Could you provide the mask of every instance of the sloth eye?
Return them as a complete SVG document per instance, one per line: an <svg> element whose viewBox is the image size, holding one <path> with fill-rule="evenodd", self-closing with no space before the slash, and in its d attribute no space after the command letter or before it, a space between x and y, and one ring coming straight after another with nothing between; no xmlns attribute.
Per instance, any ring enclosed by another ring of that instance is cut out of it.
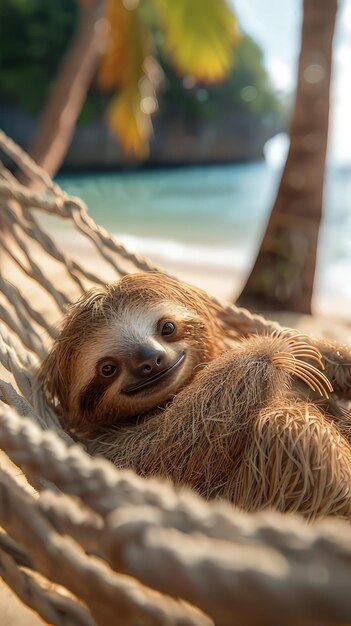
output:
<svg viewBox="0 0 351 626"><path fill-rule="evenodd" d="M161 335L166 336L170 336L174 334L176 330L176 325L171 321L168 320L164 322L161 329Z"/></svg>
<svg viewBox="0 0 351 626"><path fill-rule="evenodd" d="M116 372L117 368L116 364L110 361L106 361L99 364L98 371L101 376L105 378L109 378L113 376Z"/></svg>

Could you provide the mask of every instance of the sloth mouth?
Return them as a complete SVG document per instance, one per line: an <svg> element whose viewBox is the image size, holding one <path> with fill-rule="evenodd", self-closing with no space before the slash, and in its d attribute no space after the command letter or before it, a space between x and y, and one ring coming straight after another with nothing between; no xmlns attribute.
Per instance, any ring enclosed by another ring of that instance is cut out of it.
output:
<svg viewBox="0 0 351 626"><path fill-rule="evenodd" d="M131 395L155 385L161 380L169 376L175 369L181 365L185 358L185 353L182 353L173 364L159 372L140 382L130 385L128 385L122 389L122 393L127 395Z"/></svg>

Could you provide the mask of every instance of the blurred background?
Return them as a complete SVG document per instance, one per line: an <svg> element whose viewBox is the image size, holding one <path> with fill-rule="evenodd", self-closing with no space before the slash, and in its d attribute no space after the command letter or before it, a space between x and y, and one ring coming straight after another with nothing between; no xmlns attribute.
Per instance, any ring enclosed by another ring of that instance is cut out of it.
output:
<svg viewBox="0 0 351 626"><path fill-rule="evenodd" d="M0 129L26 150L64 190L85 200L91 216L131 250L149 257L168 271L215 294L277 318L283 324L351 343L350 307L351 303L351 0L0 0ZM0 227L16 252L1 259L0 273L13 283L50 324L61 314L50 298L17 262L18 258L28 267L28 250L41 280L50 279L65 296L67 276L31 237L17 239L0 213ZM89 243L62 219L44 222L60 250L68 251L85 269L109 278ZM9 589L0 584L0 624L36 626L43 623L15 603ZM27 331L23 314L14 317ZM348 323L331 324L329 318L341 318ZM7 299L1 313L6 325Z"/></svg>
<svg viewBox="0 0 351 626"><path fill-rule="evenodd" d="M351 69L351 0L201 0L0 0L0 128L28 151L68 193L80 196L87 203L91 216L133 250L148 256L167 270L216 294L259 310L293 310L300 313L320 312L347 318L351 301L351 130L350 111ZM326 151L329 118L329 143Z"/></svg>

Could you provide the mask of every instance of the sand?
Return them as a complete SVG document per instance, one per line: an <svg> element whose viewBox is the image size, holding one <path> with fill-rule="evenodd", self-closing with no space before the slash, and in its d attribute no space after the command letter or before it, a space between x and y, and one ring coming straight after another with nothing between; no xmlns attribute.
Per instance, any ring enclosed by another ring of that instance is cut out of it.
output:
<svg viewBox="0 0 351 626"><path fill-rule="evenodd" d="M233 271L231 267L219 272L210 267L201 268L190 265L183 259L177 262L170 262L162 269L192 284L198 285L220 299L234 301L244 283L245 277ZM267 314L268 318L278 320L282 325L301 329L302 331L312 335L325 337L343 342L351 342L351 325L344 319L333 319L321 313L313 316L300 315L287 312L278 314ZM57 244L67 253L74 256L82 265L99 274L107 281L112 278L111 270L100 260L91 244L75 234L67 227L62 227L62 223L56 222L51 227L51 232ZM17 599L5 584L0 583L0 626L36 626L44 623ZM45 297L33 282L24 277L22 273L5 262L2 267L5 276L17 286L34 307L44 313L54 324L60 319L59 311L53 307L50 298ZM36 256L38 263L46 272L55 285L59 286L62 291L75 298L75 291L72 285L68 287L67 277L59 264L48 260L34 245L31 250ZM19 469L9 464L3 453L0 457L0 466L18 476ZM333 310L345 313L343 307L334 302ZM158 263L157 251L155 251L152 261ZM9 379L9 375L2 370L0 376ZM325 309L331 308L329 301Z"/></svg>

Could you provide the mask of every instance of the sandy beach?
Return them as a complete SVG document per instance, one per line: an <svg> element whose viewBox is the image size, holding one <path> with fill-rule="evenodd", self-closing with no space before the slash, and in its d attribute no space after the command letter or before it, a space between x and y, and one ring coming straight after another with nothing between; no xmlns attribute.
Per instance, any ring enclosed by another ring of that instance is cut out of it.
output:
<svg viewBox="0 0 351 626"><path fill-rule="evenodd" d="M245 278L240 273L234 274L231 267L219 272L210 267L202 268L187 263L186 259L182 259L180 263L169 263L164 270L192 284L198 285L220 299L232 301L239 292ZM103 262L90 242L77 235L68 224L64 226L56 224L51 229L51 233L56 243L64 253L71 256L86 268L100 276L103 280L108 281L115 277L107 264ZM351 342L351 328L347 321L328 317L321 314L312 316L298 315L287 312L268 316L271 319L276 319L284 326L294 327L312 335L326 337L343 342ZM31 302L32 306L41 312L56 325L61 316L49 297L44 295L42 291L17 268L5 262L3 269L5 277L19 287L23 295ZM6 585L2 584L0 588L0 624L6 626L37 626L43 622L20 603ZM54 284L70 298L75 299L78 293L73 283L68 280L67 275L60 264L47 258L34 244L31 249L39 265ZM15 475L19 476L19 469L8 463L6 456L0 455L0 465ZM157 249L151 261L158 263ZM9 375L2 370L0 375L9 380ZM335 303L335 311L341 310Z"/></svg>
<svg viewBox="0 0 351 626"><path fill-rule="evenodd" d="M154 250L147 258L162 271L203 289L218 299L234 303L246 281L246 274L239 270L228 267L216 268L213 263L203 266L191 263L187 258L168 259L165 263L164 258L160 259L156 245ZM319 297L315 307L316 311L312 316L289 312L269 312L265 314L267 319L276 320L284 326L296 328L316 336L321 336L342 342L351 342L351 320L348 307L342 299L337 299L326 295ZM116 274L102 258L91 241L73 229L70 223L54 218L48 223L45 218L45 228L61 251L70 258L79 263L82 267L98 276L104 283L116 279ZM34 307L42 312L54 324L60 323L61 314L53 304L52 300L37 285L11 264L8 268L5 263L4 273L8 280L18 286ZM31 243L31 254L35 255L38 265L43 268L50 281L73 301L80 295L73 281L69 280L61 264L43 255L42 248ZM130 266L122 264L122 269L130 270Z"/></svg>

